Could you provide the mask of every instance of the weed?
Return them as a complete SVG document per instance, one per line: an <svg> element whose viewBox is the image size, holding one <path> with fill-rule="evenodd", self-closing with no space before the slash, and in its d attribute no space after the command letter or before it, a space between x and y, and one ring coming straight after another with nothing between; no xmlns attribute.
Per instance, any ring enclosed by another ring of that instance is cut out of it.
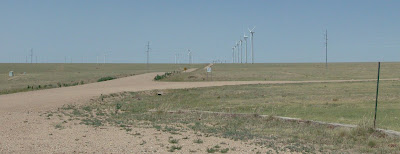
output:
<svg viewBox="0 0 400 154"><path fill-rule="evenodd" d="M168 151L170 152L174 152L176 150L181 150L182 146L177 146L173 145L173 147L172 145Z"/></svg>
<svg viewBox="0 0 400 154"><path fill-rule="evenodd" d="M193 140L193 144L194 143L200 144L203 143L203 140L199 139L195 139L197 140Z"/></svg>
<svg viewBox="0 0 400 154"><path fill-rule="evenodd" d="M205 150L209 153L214 153L218 151L217 149L211 148L207 148L207 150Z"/></svg>
<svg viewBox="0 0 400 154"><path fill-rule="evenodd" d="M223 153L227 153L229 150L229 148L224 148L226 149L221 149L220 152Z"/></svg>
<svg viewBox="0 0 400 154"><path fill-rule="evenodd" d="M376 141L375 141L371 139L368 141L368 146L371 148L376 147L377 144Z"/></svg>
<svg viewBox="0 0 400 154"><path fill-rule="evenodd" d="M63 125L59 123L60 124L56 124L55 127L57 129L61 129L59 130L64 129L64 126Z"/></svg>
<svg viewBox="0 0 400 154"><path fill-rule="evenodd" d="M176 144L180 141L177 139L169 139L169 141L168 142L172 144Z"/></svg>

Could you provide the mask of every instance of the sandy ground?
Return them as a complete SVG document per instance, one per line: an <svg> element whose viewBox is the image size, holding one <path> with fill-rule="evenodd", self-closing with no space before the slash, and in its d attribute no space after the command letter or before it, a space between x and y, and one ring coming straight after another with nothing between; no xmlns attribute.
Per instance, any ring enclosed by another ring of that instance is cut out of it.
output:
<svg viewBox="0 0 400 154"><path fill-rule="evenodd" d="M196 133L189 130L185 133L173 135L167 132L162 132L158 131L153 128L133 128L132 132L140 133L140 135L129 135L126 131L116 127L108 127L96 128L71 122L65 129L55 129L55 124L61 120L56 118L50 119L39 115L48 111L55 110L65 104L75 104L84 103L95 97L99 97L100 95L127 91L139 91L157 89L170 89L204 87L230 85L255 84L274 84L297 83L332 82L353 82L372 81L370 80L341 80L319 81L232 81L198 82L156 82L152 81L155 75L163 73L149 73L104 82L61 88L49 89L4 95L0 95L0 153L83 153L81 152L96 153L167 153L168 147L173 145L167 141L170 136L181 141L177 144L183 148L174 152L181 153L187 153L194 151L201 153L206 153L206 149L222 142L221 148L230 148L229 153L254 153L258 151L265 152L271 149L249 145L243 142L214 137L197 136ZM201 144L193 143L193 139L201 138L205 142ZM390 80L399 80L397 79L387 79ZM186 137L190 139L182 139Z"/></svg>

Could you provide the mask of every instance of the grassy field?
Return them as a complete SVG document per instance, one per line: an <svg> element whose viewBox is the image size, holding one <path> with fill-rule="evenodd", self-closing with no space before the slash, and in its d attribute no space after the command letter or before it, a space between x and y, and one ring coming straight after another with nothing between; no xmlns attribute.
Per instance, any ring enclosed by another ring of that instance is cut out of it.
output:
<svg viewBox="0 0 400 154"><path fill-rule="evenodd" d="M4 63L0 65L0 94L12 93L16 92L39 89L66 86L96 82L103 77L111 77L115 78L129 76L148 72L147 69L146 64L8 64ZM206 66L202 64L192 65L158 64L149 64L149 72L164 72L177 70L181 70L185 67L190 68L200 68ZM15 76L11 77L7 76L9 71L14 71Z"/></svg>
<svg viewBox="0 0 400 154"><path fill-rule="evenodd" d="M375 82L360 83L326 83L271 85L250 85L217 87L190 89L164 90L162 96L157 95L157 90L149 91L114 94L103 96L97 100L82 106L75 106L71 105L63 107L59 112L51 113L52 115L60 114L71 118L68 120L79 119L84 124L93 126L112 125L126 129L129 133L129 128L124 128L128 125L143 127L151 127L172 133L179 133L181 127L185 127L208 134L238 140L249 141L253 144L272 148L276 151L307 152L316 152L329 153L333 151L337 152L358 153L392 153L400 150L400 139L388 137L372 130L372 126L375 92ZM381 85L381 93L377 124L379 128L387 128L400 131L399 118L398 112L400 108L399 102L400 82L384 81ZM360 125L356 129L334 128L312 124L282 121L274 118L275 115L303 118L303 119L345 123ZM170 113L166 111L177 110L193 110L216 111L231 113L231 115L219 115L203 113ZM259 118L259 114L273 115L268 118ZM246 116L235 115L235 113L252 113ZM152 109L156 112L148 112Z"/></svg>
<svg viewBox="0 0 400 154"><path fill-rule="evenodd" d="M327 71L325 68L325 64L319 63L300 63L276 64L270 63L272 64L215 64L212 68L212 79L215 81L242 81L285 80L328 80L351 79L374 79L377 75L377 63L330 63ZM193 72L170 77L163 81L205 81L207 78L206 70L202 69ZM382 78L400 78L400 63L381 63L381 74ZM209 74L209 79L211 79L211 74Z"/></svg>

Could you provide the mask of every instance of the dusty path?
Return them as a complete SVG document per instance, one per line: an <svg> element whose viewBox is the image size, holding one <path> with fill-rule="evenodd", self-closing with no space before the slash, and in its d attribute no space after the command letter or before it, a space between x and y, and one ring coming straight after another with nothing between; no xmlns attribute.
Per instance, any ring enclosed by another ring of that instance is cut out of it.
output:
<svg viewBox="0 0 400 154"><path fill-rule="evenodd" d="M375 81L373 80L341 80L319 81L238 81L192 82L156 82L152 81L155 75L160 73L148 73L104 82L61 88L50 89L19 93L4 95L0 95L0 153L77 153L81 152L112 153L166 153L168 149L167 146L171 146L168 142L168 137L172 136L181 140L182 150L176 152L188 153L193 150L202 153L206 152L207 147L212 147L215 143L222 142L226 143L228 148L236 148L238 151L230 151L230 153L254 153L255 149L260 150L265 153L268 148L261 149L254 145L249 145L239 141L235 141L213 137L201 137L194 135L194 132L189 131L179 135L174 135L164 132L159 132L154 129L132 128L134 134L134 131L142 135L128 135L125 131L115 127L96 128L69 122L67 128L60 130L55 128L56 123L61 121L57 116L47 121L46 117L40 115L47 111L56 109L64 104L83 103L88 102L91 98L100 96L102 94L115 93L125 91L137 91L157 89L170 89L204 87L230 85L259 84L311 83L326 82L352 82ZM204 144L200 145L191 142L196 138L200 138L204 140ZM187 141L181 138L190 137ZM386 79L389 80L400 80L398 79Z"/></svg>

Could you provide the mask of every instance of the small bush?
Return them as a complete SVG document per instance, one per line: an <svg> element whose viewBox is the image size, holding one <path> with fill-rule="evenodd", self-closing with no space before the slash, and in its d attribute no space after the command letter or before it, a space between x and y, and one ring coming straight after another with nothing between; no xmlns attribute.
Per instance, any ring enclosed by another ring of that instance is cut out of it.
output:
<svg viewBox="0 0 400 154"><path fill-rule="evenodd" d="M199 144L203 143L204 142L200 139L197 139L192 142Z"/></svg>
<svg viewBox="0 0 400 154"><path fill-rule="evenodd" d="M227 153L229 150L229 148L225 148L227 149L223 149L219 152L223 153Z"/></svg>
<svg viewBox="0 0 400 154"><path fill-rule="evenodd" d="M169 77L167 76L171 76L173 74L170 72L166 72L166 73L160 76L161 75L157 75L154 79L155 80L159 80Z"/></svg>
<svg viewBox="0 0 400 154"><path fill-rule="evenodd" d="M115 79L117 78L109 76L107 77L103 77L97 80L97 82L99 82L111 80Z"/></svg>
<svg viewBox="0 0 400 154"><path fill-rule="evenodd" d="M377 144L375 141L371 140L368 141L368 146L371 148L376 147L376 143Z"/></svg>
<svg viewBox="0 0 400 154"><path fill-rule="evenodd" d="M169 143L176 144L180 141L176 139L171 139L170 138Z"/></svg>
<svg viewBox="0 0 400 154"><path fill-rule="evenodd" d="M213 148L207 148L207 152L209 153L213 153L217 152L217 150Z"/></svg>
<svg viewBox="0 0 400 154"><path fill-rule="evenodd" d="M181 150L182 146L176 146L174 145L173 147L172 145L168 151L170 152L174 152L176 150Z"/></svg>

